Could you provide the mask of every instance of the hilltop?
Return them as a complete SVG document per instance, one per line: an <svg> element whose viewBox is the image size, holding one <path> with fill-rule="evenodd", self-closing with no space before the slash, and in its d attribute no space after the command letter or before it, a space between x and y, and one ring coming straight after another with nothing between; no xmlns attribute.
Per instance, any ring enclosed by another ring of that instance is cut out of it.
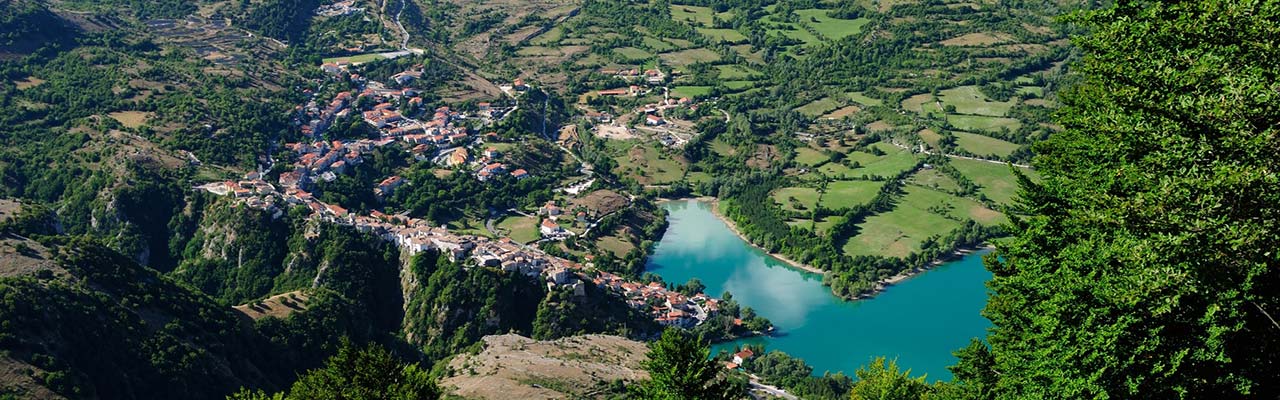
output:
<svg viewBox="0 0 1280 400"><path fill-rule="evenodd" d="M485 336L481 342L482 350L460 354L448 362L446 377L440 383L454 394L468 398L491 399L506 399L514 397L525 399L581 398L606 398L622 388L622 382L631 383L648 379L648 375L640 368L648 349L644 343L617 336L597 335L575 336L552 340L538 341L517 335Z"/></svg>

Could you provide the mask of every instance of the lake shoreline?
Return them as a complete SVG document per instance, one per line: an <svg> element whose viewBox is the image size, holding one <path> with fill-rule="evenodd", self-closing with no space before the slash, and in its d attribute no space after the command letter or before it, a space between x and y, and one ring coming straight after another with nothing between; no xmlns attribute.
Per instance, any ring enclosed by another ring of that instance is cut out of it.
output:
<svg viewBox="0 0 1280 400"><path fill-rule="evenodd" d="M866 360L881 356L907 360L932 377L950 377L947 366L955 364L953 351L966 345L971 337L981 336L991 324L979 314L988 297L984 284L993 275L982 267L981 252L972 253L960 260L902 282L871 301L865 302L838 297L816 277L773 258L746 241L713 211L711 198L670 202L659 200L670 217L670 225L645 268L671 282L682 282L696 278L702 281L708 293L730 292L741 307L750 307L773 322L776 331L763 335L716 342L712 351L733 350L745 344L760 345L804 359L818 377L825 371L855 371ZM728 213L729 203L719 210Z"/></svg>
<svg viewBox="0 0 1280 400"><path fill-rule="evenodd" d="M720 202L718 198L707 196L702 197L671 199L664 198L657 200L659 204L672 201L686 201L691 200L706 203L711 205L712 210L711 214L721 221L739 238L753 247L760 250L770 257L782 262L792 268L806 272L825 276L826 271L820 269L812 266L795 261L781 254L771 252L751 242L738 228L732 220L720 212Z"/></svg>
<svg viewBox="0 0 1280 400"><path fill-rule="evenodd" d="M874 290L870 293L852 297L837 295L832 291L833 295L846 301L854 301L872 299L886 290L890 287L929 271L948 262L956 260L973 253L984 250L995 249L991 244L985 244L980 246L959 248L939 258L933 260L925 266L902 271L891 277L883 279L877 282ZM751 246L763 252L768 256L782 262L793 269L825 276L827 271L822 270L813 266L795 261L782 254L771 252L754 243L741 232L733 221L721 212L719 198L707 196L670 199L666 198L659 198L657 204L673 201L696 201L710 204L712 210L711 214L721 221L738 237Z"/></svg>

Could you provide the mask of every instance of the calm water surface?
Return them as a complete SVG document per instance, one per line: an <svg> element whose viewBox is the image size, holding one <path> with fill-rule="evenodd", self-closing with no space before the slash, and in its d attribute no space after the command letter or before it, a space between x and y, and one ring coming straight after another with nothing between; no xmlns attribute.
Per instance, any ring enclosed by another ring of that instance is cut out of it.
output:
<svg viewBox="0 0 1280 400"><path fill-rule="evenodd" d="M712 213L710 204L690 200L665 203L671 224L646 267L671 283L682 283L696 276L706 285L708 294L718 295L728 290L740 304L751 307L774 323L780 332L773 337L753 338L717 345L717 349L744 343L764 344L768 350L776 349L806 360L819 375L824 371L851 373L877 355L898 359L900 367L913 369L913 375L927 374L929 381L950 379L952 374L944 368L956 361L950 352L965 346L972 337L982 337L991 323L979 314L987 299L984 283L992 275L982 267L980 254L970 255L898 284L871 300L848 302L835 297L821 282L821 276L793 269L740 239Z"/></svg>

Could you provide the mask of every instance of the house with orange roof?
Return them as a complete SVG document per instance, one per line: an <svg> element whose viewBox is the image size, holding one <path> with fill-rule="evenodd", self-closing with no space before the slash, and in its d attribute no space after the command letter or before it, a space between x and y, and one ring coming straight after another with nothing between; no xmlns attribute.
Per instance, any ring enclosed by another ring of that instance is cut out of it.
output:
<svg viewBox="0 0 1280 400"><path fill-rule="evenodd" d="M456 166L465 164L470 158L467 148L459 148L451 153L447 163L448 166Z"/></svg>

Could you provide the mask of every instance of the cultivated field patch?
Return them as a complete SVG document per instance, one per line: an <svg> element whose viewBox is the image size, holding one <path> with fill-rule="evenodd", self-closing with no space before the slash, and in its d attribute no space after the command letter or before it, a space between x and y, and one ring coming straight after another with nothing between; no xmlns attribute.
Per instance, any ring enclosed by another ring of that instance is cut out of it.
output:
<svg viewBox="0 0 1280 400"><path fill-rule="evenodd" d="M807 187L787 187L776 190L772 196L774 201L783 207L783 209L790 211L806 211L811 210L817 205L819 194L816 189Z"/></svg>
<svg viewBox="0 0 1280 400"><path fill-rule="evenodd" d="M721 58L718 54L711 50L703 48L691 49L674 52L664 53L658 56L667 64L681 67L700 62L710 62L717 61Z"/></svg>
<svg viewBox="0 0 1280 400"><path fill-rule="evenodd" d="M1018 144L986 136L964 132L954 132L957 145L970 153L982 156L991 156L1006 157L1010 155L1020 147Z"/></svg>
<svg viewBox="0 0 1280 400"><path fill-rule="evenodd" d="M856 180L852 181L837 181L829 183L820 203L824 208L833 209L840 209L869 203L877 194L884 185L884 181L869 181Z"/></svg>

